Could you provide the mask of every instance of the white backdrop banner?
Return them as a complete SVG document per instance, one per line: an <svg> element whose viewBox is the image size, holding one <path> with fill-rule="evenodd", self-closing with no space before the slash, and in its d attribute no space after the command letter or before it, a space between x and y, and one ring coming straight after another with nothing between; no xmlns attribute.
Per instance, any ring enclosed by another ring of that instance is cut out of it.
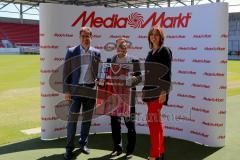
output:
<svg viewBox="0 0 240 160"><path fill-rule="evenodd" d="M58 114L67 111L68 105L60 102L64 101L64 96L60 90L56 90L53 86L62 86L61 71L59 68L64 62L65 55L68 48L79 44L79 29L83 26L90 26L93 30L92 46L100 50L102 54L102 62L115 54L115 39L123 35L132 44L129 50L129 55L144 61L149 50L147 36L149 30L151 26L158 25L162 27L165 34L165 46L170 47L173 53L172 70L172 78L173 88L170 94L169 105L164 107L161 115L164 123L165 136L169 136L182 139L197 142L206 145L217 147L224 146L225 138L226 102L227 55L228 47L228 7L227 3L215 3L211 4L193 6L170 8L118 8L86 7L67 5L45 4L40 4L40 50L41 72L41 135L42 139L52 139L66 136L66 122L63 117L59 117ZM149 133L146 121L146 114L147 106L142 101L138 97L136 108L137 112L136 123L137 132L143 134ZM110 132L110 121L108 116L101 116L94 119L92 122L91 132ZM58 74L59 78L51 79L51 74ZM127 131L126 130L123 123L123 131ZM78 125L78 134L80 129L80 125Z"/></svg>

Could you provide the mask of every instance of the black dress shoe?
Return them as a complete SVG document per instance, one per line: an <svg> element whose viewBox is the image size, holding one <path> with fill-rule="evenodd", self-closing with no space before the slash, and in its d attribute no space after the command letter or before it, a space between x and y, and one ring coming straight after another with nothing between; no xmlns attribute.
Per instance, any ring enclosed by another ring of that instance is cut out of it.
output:
<svg viewBox="0 0 240 160"><path fill-rule="evenodd" d="M161 154L161 156L154 159L157 160L164 160L164 154ZM148 160L150 159L148 156Z"/></svg>
<svg viewBox="0 0 240 160"><path fill-rule="evenodd" d="M64 155L64 159L67 160L71 160L73 156L73 153L69 151L67 152L65 152Z"/></svg>
<svg viewBox="0 0 240 160"><path fill-rule="evenodd" d="M83 147L82 148L81 146L80 151L85 154L90 154L90 149L89 149L85 146Z"/></svg>
<svg viewBox="0 0 240 160"><path fill-rule="evenodd" d="M128 153L127 152L125 156L124 156L126 160L131 159L133 156L133 154Z"/></svg>
<svg viewBox="0 0 240 160"><path fill-rule="evenodd" d="M117 156L121 155L123 151L121 150L113 150L110 154L110 156Z"/></svg>
<svg viewBox="0 0 240 160"><path fill-rule="evenodd" d="M161 154L161 156L155 159L158 160L164 160L164 154Z"/></svg>

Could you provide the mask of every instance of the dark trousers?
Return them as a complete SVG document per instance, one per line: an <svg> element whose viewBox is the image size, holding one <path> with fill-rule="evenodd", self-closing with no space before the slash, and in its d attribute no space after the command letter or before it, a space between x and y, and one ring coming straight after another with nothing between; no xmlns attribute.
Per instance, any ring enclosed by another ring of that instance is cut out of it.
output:
<svg viewBox="0 0 240 160"><path fill-rule="evenodd" d="M131 110L131 116L129 117L124 117L125 124L128 130L127 136L128 140L127 149L127 153L132 154L134 151L136 140L135 120L135 107L132 107ZM111 116L111 123L112 135L114 146L113 150L122 150L122 144L121 127L121 117L115 116Z"/></svg>
<svg viewBox="0 0 240 160"><path fill-rule="evenodd" d="M88 141L88 137L91 124L92 116L94 108L95 103L95 99L91 99L83 97L79 97L74 99L70 107L68 118L67 131L67 141L66 150L69 151L73 151L74 147L74 140L76 132L77 124L78 120L79 121L82 123L81 126L81 130L79 142L80 147L84 147L87 143ZM79 113L82 106L82 112L80 115Z"/></svg>

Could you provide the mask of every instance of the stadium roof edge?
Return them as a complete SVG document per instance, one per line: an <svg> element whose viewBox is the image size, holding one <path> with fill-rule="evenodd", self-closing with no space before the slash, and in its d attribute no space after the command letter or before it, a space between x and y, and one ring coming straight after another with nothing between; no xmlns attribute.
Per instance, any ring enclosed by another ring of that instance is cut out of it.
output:
<svg viewBox="0 0 240 160"><path fill-rule="evenodd" d="M227 2L232 0L1 0L0 5L0 12L5 18L7 14L12 15L8 17L15 17L18 16L21 21L24 19L39 19L39 4L42 3L65 4L66 5L90 6L96 6L111 7L109 8L115 7L142 8L152 8L167 7L186 6L204 4L208 3ZM240 4L232 4L232 6L239 7L240 7ZM231 6L230 3L229 6Z"/></svg>
<svg viewBox="0 0 240 160"><path fill-rule="evenodd" d="M37 6L41 3L46 3L65 4L81 5L90 6L96 6L115 7L134 7L136 8L145 5L146 7L150 5L158 7L166 6L170 7L175 5L173 4L179 3L183 5L192 5L197 4L202 0L136 0L90 0L46 0L1 0L1 2L11 3L29 5L37 5ZM219 2L224 0L205 0L208 1L210 3Z"/></svg>
<svg viewBox="0 0 240 160"><path fill-rule="evenodd" d="M22 20L18 18L11 18L1 17L0 20L0 22L9 23L15 23L28 24L37 25L40 23L38 22L40 21L36 20L22 19Z"/></svg>

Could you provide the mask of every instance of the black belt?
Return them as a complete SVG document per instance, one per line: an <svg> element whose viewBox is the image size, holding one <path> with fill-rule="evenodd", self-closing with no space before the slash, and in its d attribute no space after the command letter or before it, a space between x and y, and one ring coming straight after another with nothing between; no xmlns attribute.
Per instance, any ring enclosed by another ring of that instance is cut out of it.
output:
<svg viewBox="0 0 240 160"><path fill-rule="evenodd" d="M88 87L93 88L95 85L95 83L87 83L89 84L85 83L87 84L79 84L79 86Z"/></svg>

